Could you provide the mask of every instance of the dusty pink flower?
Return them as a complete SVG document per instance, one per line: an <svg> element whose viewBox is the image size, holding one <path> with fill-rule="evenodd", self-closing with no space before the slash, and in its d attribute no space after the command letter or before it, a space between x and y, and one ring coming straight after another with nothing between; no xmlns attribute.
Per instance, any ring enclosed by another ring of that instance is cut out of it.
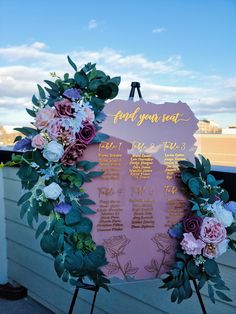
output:
<svg viewBox="0 0 236 314"><path fill-rule="evenodd" d="M86 112L87 116L85 119L85 121L92 123L93 122L95 118L94 111L89 108L85 108L84 111Z"/></svg>
<svg viewBox="0 0 236 314"><path fill-rule="evenodd" d="M105 239L103 244L107 252L110 256L112 258L124 254L124 250L127 245L128 245L130 241L125 235L122 235L118 236L114 236L108 239Z"/></svg>
<svg viewBox="0 0 236 314"><path fill-rule="evenodd" d="M184 238L181 242L180 244L183 250L186 254L196 256L197 254L201 254L202 249L204 248L206 244L201 240L199 239L195 239L195 238L192 233L193 232L188 232L190 233L185 233L183 234Z"/></svg>
<svg viewBox="0 0 236 314"><path fill-rule="evenodd" d="M74 113L75 111L70 100L66 99L63 99L59 101L54 103L58 117L74 117Z"/></svg>
<svg viewBox="0 0 236 314"><path fill-rule="evenodd" d="M226 236L226 230L224 226L215 218L209 217L205 217L202 224L200 232L201 239L206 243L211 243L213 244L218 243L224 240Z"/></svg>
<svg viewBox="0 0 236 314"><path fill-rule="evenodd" d="M31 145L35 148L41 149L44 148L44 147L47 143L46 139L40 134L38 134L32 138L32 140Z"/></svg>
<svg viewBox="0 0 236 314"><path fill-rule="evenodd" d="M81 142L85 144L89 144L92 141L96 134L96 132L95 128L93 124L89 122L84 122L83 124L83 128L81 129L79 133L77 133L77 137L80 141Z"/></svg>
<svg viewBox="0 0 236 314"><path fill-rule="evenodd" d="M35 121L35 125L39 130L46 128L50 121L55 117L56 113L55 109L50 108L48 107L49 108L44 108L38 111L36 115Z"/></svg>
<svg viewBox="0 0 236 314"><path fill-rule="evenodd" d="M203 255L208 258L213 259L211 258L216 258L218 257L227 251L228 247L229 239L226 239L221 242L216 244L208 243L204 249L203 251Z"/></svg>
<svg viewBox="0 0 236 314"><path fill-rule="evenodd" d="M79 161L82 156L85 149L86 149L86 145L77 140L69 145L66 149L61 159L62 164L65 165L74 165Z"/></svg>
<svg viewBox="0 0 236 314"><path fill-rule="evenodd" d="M66 119L62 118L56 118L52 120L51 121L47 127L47 132L51 139L55 140L59 140L68 144L74 141L75 139L75 135L72 129L68 127L66 130L64 126L66 124L64 123Z"/></svg>

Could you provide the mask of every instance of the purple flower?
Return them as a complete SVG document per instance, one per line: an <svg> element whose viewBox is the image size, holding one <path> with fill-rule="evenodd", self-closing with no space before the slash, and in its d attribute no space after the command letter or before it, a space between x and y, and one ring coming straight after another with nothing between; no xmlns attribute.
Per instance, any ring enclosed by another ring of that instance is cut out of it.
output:
<svg viewBox="0 0 236 314"><path fill-rule="evenodd" d="M71 209L71 205L64 202L59 203L57 206L56 204L55 211L59 213L64 214L66 215Z"/></svg>
<svg viewBox="0 0 236 314"><path fill-rule="evenodd" d="M179 239L183 237L183 225L182 223L178 223L169 228L168 233L172 238L179 238Z"/></svg>
<svg viewBox="0 0 236 314"><path fill-rule="evenodd" d="M74 88L70 88L70 89L65 90L63 94L63 96L64 96L70 99L77 100L81 99L81 91L78 89Z"/></svg>
<svg viewBox="0 0 236 314"><path fill-rule="evenodd" d="M224 208L229 211L234 215L236 215L236 202L232 201L227 202L229 203L224 204Z"/></svg>
<svg viewBox="0 0 236 314"><path fill-rule="evenodd" d="M193 236L192 232L188 232L190 233L185 233L183 234L184 238L181 242L180 244L183 250L186 254L195 256L202 253L201 252L202 250L206 245L201 239L195 239L194 234Z"/></svg>
<svg viewBox="0 0 236 314"><path fill-rule="evenodd" d="M31 143L31 139L27 138L24 138L22 139L16 143L13 149L14 150L20 151L23 150L21 151L26 150L31 150L32 148Z"/></svg>

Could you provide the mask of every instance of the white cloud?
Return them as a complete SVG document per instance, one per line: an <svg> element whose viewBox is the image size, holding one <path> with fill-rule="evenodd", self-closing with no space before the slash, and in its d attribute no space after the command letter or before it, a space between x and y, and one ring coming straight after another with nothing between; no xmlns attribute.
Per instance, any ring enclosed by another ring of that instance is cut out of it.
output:
<svg viewBox="0 0 236 314"><path fill-rule="evenodd" d="M156 28L152 30L152 33L161 33L167 31L167 29L163 27L158 27L160 28Z"/></svg>
<svg viewBox="0 0 236 314"><path fill-rule="evenodd" d="M88 23L88 29L94 29L98 27L98 24L96 20L95 19L91 19Z"/></svg>
<svg viewBox="0 0 236 314"><path fill-rule="evenodd" d="M0 48L0 57L5 60L5 66L0 66L0 124L21 124L29 120L24 110L26 106L30 107L32 94L37 93L37 83L43 86L47 85L42 81L50 78L49 73L55 71L59 76L66 72L73 73L73 69L69 65L66 59L68 54L79 67L88 62L93 62L97 63L98 68L106 72L111 76L116 76L120 75L122 78L120 89L119 98L123 99L127 99L130 91L130 85L132 81L139 81L141 84L141 89L144 99L157 103L182 101L188 103L196 114L200 117L206 116L206 114L214 116L218 115L220 122L222 113L228 115L228 119L235 123L232 113L235 112L236 96L233 90L236 81L235 77L224 79L216 74L214 76L203 73L197 73L185 68L181 56L170 56L163 60L157 59L151 60L140 54L127 54L107 48L98 51L84 50L78 52L74 51L66 51L63 53L55 53L49 50L44 43L37 42L32 44Z"/></svg>

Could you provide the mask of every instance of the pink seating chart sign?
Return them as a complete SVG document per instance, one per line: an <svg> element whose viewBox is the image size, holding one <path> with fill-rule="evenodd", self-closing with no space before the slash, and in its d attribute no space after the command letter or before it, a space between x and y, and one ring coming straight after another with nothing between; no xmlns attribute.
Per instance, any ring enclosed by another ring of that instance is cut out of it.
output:
<svg viewBox="0 0 236 314"><path fill-rule="evenodd" d="M168 270L172 266L176 243L168 234L169 227L179 221L188 211L188 202L181 189L178 168L178 161L184 159L193 160L196 148L194 134L197 129L197 120L188 105L182 102L174 103L155 104L141 100L136 102L120 100L115 100L106 105L105 113L107 117L103 124L102 132L110 135L110 139L97 145L91 145L87 148L84 159L92 161L98 161L97 171L105 171L102 176L93 181L93 185L87 182L84 187L86 192L92 196L96 204L91 207L97 212L89 217L93 220L93 237L97 245L104 245L109 263L103 269L104 273L109 277L144 279L156 278Z"/></svg>

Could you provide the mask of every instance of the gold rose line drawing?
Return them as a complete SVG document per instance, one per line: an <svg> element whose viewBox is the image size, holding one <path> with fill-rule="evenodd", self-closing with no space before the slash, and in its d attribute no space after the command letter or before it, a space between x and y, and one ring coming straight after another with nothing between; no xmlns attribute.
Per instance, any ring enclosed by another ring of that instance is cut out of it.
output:
<svg viewBox="0 0 236 314"><path fill-rule="evenodd" d="M122 268L122 266L119 259L120 256L125 254L124 250L125 250L126 246L130 243L130 240L124 235L121 235L117 236L113 236L109 238L104 240L103 244L107 253L111 258L115 259L115 262L111 262L106 266L105 267L109 275L112 275L116 274L120 271L126 280L128 275L132 275L136 273L137 272L139 268L138 267L134 267L132 266L132 262L129 260Z"/></svg>
<svg viewBox="0 0 236 314"><path fill-rule="evenodd" d="M168 234L162 233L156 233L154 237L150 239L157 245L157 251L163 253L163 255L160 263L154 258L151 259L150 265L144 266L145 269L149 272L155 272L155 276L156 278L159 276L160 272L163 267L169 267L173 264L171 262L166 260L167 255L171 255L170 254L172 250L173 244Z"/></svg>

